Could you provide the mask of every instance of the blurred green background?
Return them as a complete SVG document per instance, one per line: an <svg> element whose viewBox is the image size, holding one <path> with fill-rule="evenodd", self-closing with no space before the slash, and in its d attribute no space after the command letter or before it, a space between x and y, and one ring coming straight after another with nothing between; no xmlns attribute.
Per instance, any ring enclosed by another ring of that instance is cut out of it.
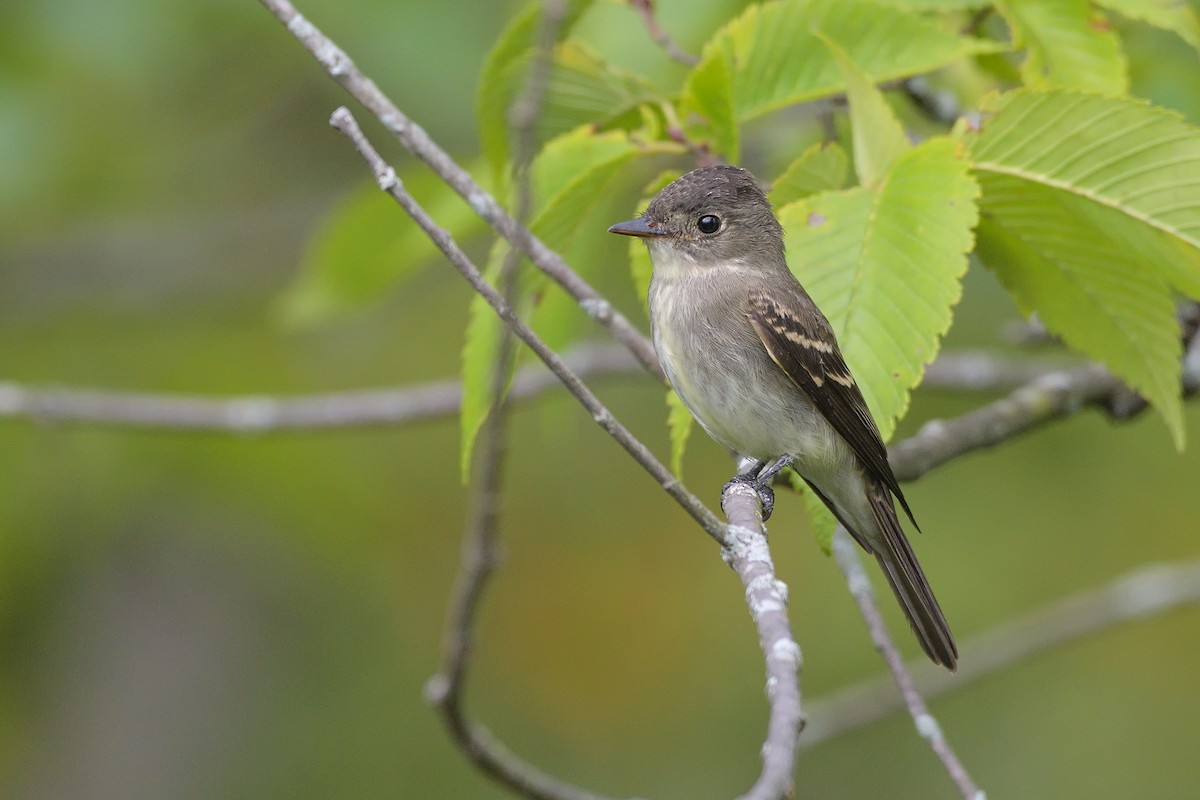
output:
<svg viewBox="0 0 1200 800"><path fill-rule="evenodd" d="M0 796L19 798L325 798L506 797L457 755L421 694L437 664L440 630L458 556L466 493L458 478L458 429L452 420L404 428L253 437L160 433L0 421ZM365 184L364 166L325 121L346 98L274 19L252 0L165 4L141 0L7 0L0 8L0 379L33 384L218 394L287 394L418 382L455 373L469 292L457 276L436 261L359 314L301 330L280 324L279 302L321 221ZM754 779L765 718L761 659L737 582L707 538L570 401L558 396L516 412L504 507L504 563L487 595L468 706L516 751L551 772L603 793L661 798L733 797ZM1146 563L1200 553L1200 403L1188 407L1189 451L1176 455L1163 424L1150 415L1117 427L1090 413L938 471L907 490L924 528L919 552L960 639ZM1193 797L1200 778L1200 613L1193 607L1077 642L931 703L945 730L989 797ZM478 149L472 110L476 71L516 4L445 0L309 0L300 6L442 144L469 162ZM834 565L816 549L796 500L783 496L771 527L779 573L791 588L791 615L806 657L801 687L811 699L882 670ZM953 798L955 791L905 716L892 718L801 754L797 798ZM1200 59L1170 35L1127 30L1135 91L1200 120ZM668 86L683 73L652 47L632 12L612 4L587 23L588 36ZM988 274L973 266L949 347L992 344L1015 310ZM621 419L665 455L662 388L634 375L598 387ZM693 52L738 2L663 2L663 23ZM697 435L687 459L687 482L712 502L730 467L718 446ZM900 434L981 401L919 390ZM588 276L634 315L641 314L624 267L625 243L612 238L612 274ZM907 654L918 652L890 601L885 609ZM404 165L408 157L381 136L384 153Z"/></svg>

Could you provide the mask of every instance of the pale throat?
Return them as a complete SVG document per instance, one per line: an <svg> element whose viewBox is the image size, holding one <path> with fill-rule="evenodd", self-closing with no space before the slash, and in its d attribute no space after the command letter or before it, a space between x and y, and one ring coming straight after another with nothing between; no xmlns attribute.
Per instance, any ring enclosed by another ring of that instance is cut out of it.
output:
<svg viewBox="0 0 1200 800"><path fill-rule="evenodd" d="M741 257L728 259L705 258L703 253L698 258L686 249L670 241L649 239L647 243L656 277L662 281L669 282L695 275L699 272L717 269L727 273L750 275L761 274L763 270L761 266L753 264L748 258Z"/></svg>

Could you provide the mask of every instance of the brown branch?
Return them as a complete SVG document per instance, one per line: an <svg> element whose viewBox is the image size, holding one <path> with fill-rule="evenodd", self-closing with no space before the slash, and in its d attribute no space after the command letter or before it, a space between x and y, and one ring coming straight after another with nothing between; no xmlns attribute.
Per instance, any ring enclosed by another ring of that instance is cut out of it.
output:
<svg viewBox="0 0 1200 800"><path fill-rule="evenodd" d="M630 3L642 18L647 31L655 43L663 49L670 58L687 67L693 67L700 63L700 59L684 51L676 45L672 39L659 24L655 16L653 5L653 0L630 0Z"/></svg>
<svg viewBox="0 0 1200 800"><path fill-rule="evenodd" d="M965 800L981 800L984 796L974 783L946 739L936 719L931 713L917 689L890 634L876 603L870 581L859 557L857 545L843 527L838 526L833 539L833 555L845 577L850 591L866 623L873 643L884 659L920 736L926 740Z"/></svg>
<svg viewBox="0 0 1200 800"><path fill-rule="evenodd" d="M1067 645L1087 636L1127 622L1145 619L1188 605L1200 605L1200 560L1180 563L1149 565L1128 573L1099 588L1075 594L967 640L961 650L971 656L960 662L958 672L951 673L920 660L907 665L917 690L926 698L948 694L1047 650ZM808 724L800 747L808 748L855 729L866 726L903 707L903 700L890 677L878 677L808 703Z"/></svg>
<svg viewBox="0 0 1200 800"><path fill-rule="evenodd" d="M409 152L424 162L464 199L477 214L511 244L526 253L533 264L570 294L585 312L603 326L617 341L626 346L646 369L661 380L665 380L650 341L597 291L569 267L561 257L514 220L491 195L484 191L462 167L434 142L422 128L410 119L380 90L373 80L363 74L343 51L285 0L259 0L313 56L331 77L366 108L392 133Z"/></svg>

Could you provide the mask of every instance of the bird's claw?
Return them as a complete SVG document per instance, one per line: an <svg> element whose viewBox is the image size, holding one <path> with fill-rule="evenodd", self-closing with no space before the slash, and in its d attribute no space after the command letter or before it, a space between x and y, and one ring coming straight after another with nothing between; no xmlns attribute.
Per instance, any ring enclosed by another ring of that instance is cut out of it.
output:
<svg viewBox="0 0 1200 800"><path fill-rule="evenodd" d="M768 483L763 483L755 475L737 475L725 484L722 491L721 502L722 510L724 511L726 493L733 485L743 485L751 487L756 491L762 506L762 518L764 522L769 520L773 511L774 501L774 491Z"/></svg>

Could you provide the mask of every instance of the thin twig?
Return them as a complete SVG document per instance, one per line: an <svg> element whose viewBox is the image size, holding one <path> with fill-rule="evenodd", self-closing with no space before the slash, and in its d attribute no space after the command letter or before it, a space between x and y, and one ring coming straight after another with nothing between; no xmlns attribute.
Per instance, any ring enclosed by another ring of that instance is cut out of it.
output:
<svg viewBox="0 0 1200 800"><path fill-rule="evenodd" d="M833 555L845 577L850 591L867 625L873 643L884 659L912 717L919 735L927 741L965 800L982 800L983 794L975 785L946 739L937 721L929 711L923 699L917 690L898 650L891 638L875 600L872 588L858 553L858 547L843 527L839 526L833 537Z"/></svg>
<svg viewBox="0 0 1200 800"><path fill-rule="evenodd" d="M38 387L9 381L0 382L0 419L25 420L48 424L80 424L151 429L233 433L250 435L406 424L453 417L461 411L462 383L452 379L407 386L294 396L250 395L223 398L201 395L163 394L79 388ZM945 352L926 369L923 388L969 392L991 392L1015 387L1063 368L1018 357L1005 357L981 351ZM646 374L624 346L602 342L587 342L572 346L561 357L582 379L597 379ZM507 397L513 404L536 398L549 391L562 388L561 382L539 362L517 370Z"/></svg>
<svg viewBox="0 0 1200 800"><path fill-rule="evenodd" d="M578 800L591 794L546 774L516 756L465 714L464 703L466 680L471 659L476 614L489 579L497 564L499 544L500 497L507 442L508 405L505 401L505 389L514 348L511 328L504 328L489 388L490 410L478 435L467 525L464 534L461 566L455 582L445 631L441 669L426 685L426 697L438 711L455 742L477 768L502 784L535 800ZM541 17L538 54L523 91L514 104L512 126L518 142L515 175L517 183L516 220L524 228L532 210L532 195L527 168L533 152L533 129L540 112L541 100L549 75L550 55L564 11L562 0L545 0ZM514 246L506 258L501 273L501 297L508 306L513 304L521 254Z"/></svg>
<svg viewBox="0 0 1200 800"><path fill-rule="evenodd" d="M461 410L462 386L459 380L444 380L411 386L288 397L261 395L216 398L208 396L123 392L91 389L35 387L12 382L0 382L0 419L26 420L49 424L82 424L134 428L260 435L298 431L311 432L348 428L399 425L453 417ZM570 348L561 358L579 377L592 379L645 374L626 349L613 344L587 343ZM508 397L513 402L529 400L563 387L558 378L539 363L525 366L516 372Z"/></svg>
<svg viewBox="0 0 1200 800"><path fill-rule="evenodd" d="M911 481L939 466L966 453L1003 442L1049 421L1070 415L1085 405L1098 404L1121 388L1121 382L1098 364L1043 375L999 400L950 420L935 420L925 423L914 436L895 445L889 451L889 459L899 481Z"/></svg>
<svg viewBox="0 0 1200 800"><path fill-rule="evenodd" d="M646 447L623 426L562 360L560 356L547 346L488 283L478 269L452 239L409 194L395 173L367 140L350 111L342 106L331 115L330 124L350 140L376 177L381 189L393 197L426 233L470 284L489 304L522 341L554 372L570 392L588 411L599 426L612 436L707 533L720 544L725 544L725 525L691 493L680 482Z"/></svg>
<svg viewBox="0 0 1200 800"><path fill-rule="evenodd" d="M962 392L987 392L1010 391L1048 374L1065 370L1079 365L1080 361L1064 359L1051 361L1020 356L1009 356L985 350L945 350L927 367L920 386L921 390L932 390Z"/></svg>
<svg viewBox="0 0 1200 800"><path fill-rule="evenodd" d="M1188 605L1200 605L1200 560L1171 564L1152 564L1124 574L1101 587L1064 598L1020 618L1002 624L963 643L962 652L970 654L953 674L922 659L907 665L918 691L927 698L948 694L1045 651L1073 643L1086 636L1126 622L1149 618ZM872 723L903 707L903 698L888 675L846 688L807 704L808 721L801 747L807 748Z"/></svg>
<svg viewBox="0 0 1200 800"><path fill-rule="evenodd" d="M653 5L653 0L630 0L631 4L642 18L647 31L655 43L661 47L669 57L679 63L689 67L693 67L700 63L699 58L688 53L679 48L658 22L655 16Z"/></svg>
<svg viewBox="0 0 1200 800"><path fill-rule="evenodd" d="M570 294L585 312L603 326L619 342L628 348L646 369L661 380L665 380L650 341L597 291L569 267L561 257L513 219L492 196L481 188L472 177L389 99L370 78L364 75L343 51L285 0L259 0L314 57L330 76L365 107L393 134L408 151L424 162L464 199L478 215L510 243L528 254L531 262Z"/></svg>
<svg viewBox="0 0 1200 800"><path fill-rule="evenodd" d="M767 691L770 709L767 738L762 749L763 768L758 780L740 800L774 800L791 795L797 740L804 723L798 679L802 658L800 647L794 639L786 611L787 586L776 578L762 518L762 508L757 492L743 484L729 484L725 490L722 503L730 521L728 543L723 549L723 557L737 573L745 588L746 600L757 629L767 668Z"/></svg>

